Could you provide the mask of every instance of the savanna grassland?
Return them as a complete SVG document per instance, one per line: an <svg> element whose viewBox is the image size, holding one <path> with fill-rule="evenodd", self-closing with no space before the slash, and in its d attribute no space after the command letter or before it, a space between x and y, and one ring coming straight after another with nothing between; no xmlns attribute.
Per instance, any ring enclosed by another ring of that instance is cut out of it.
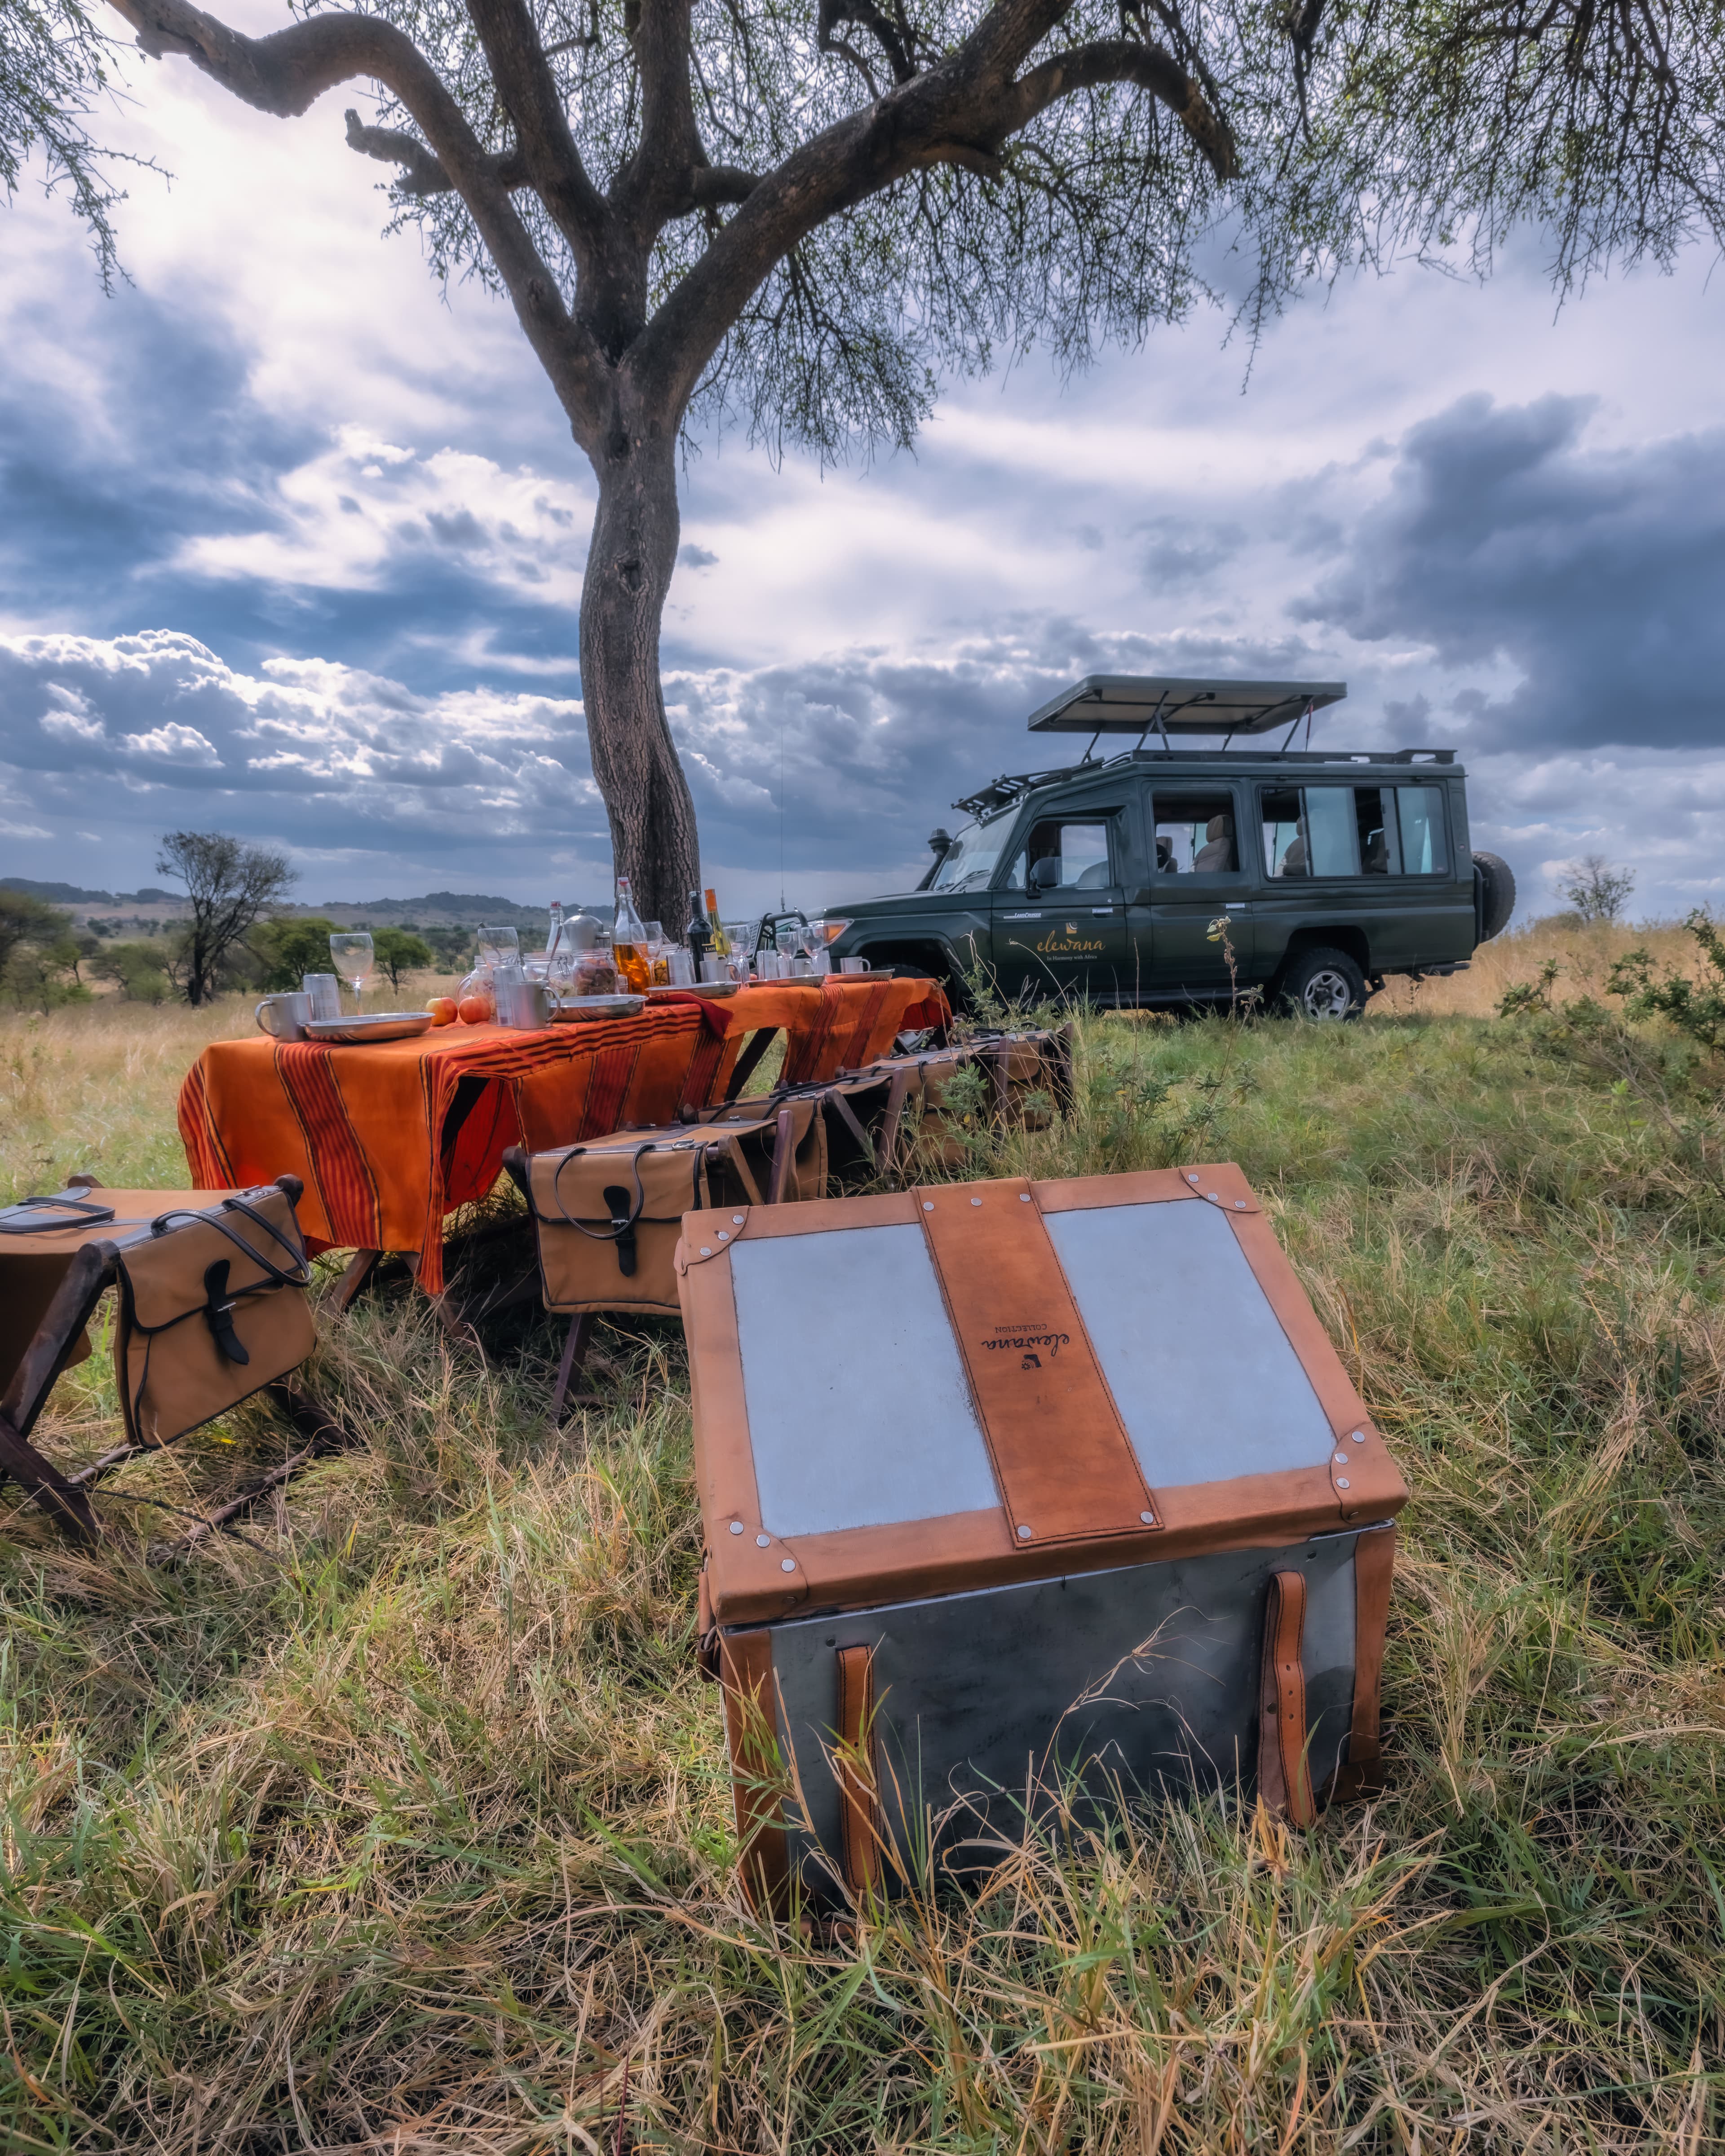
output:
<svg viewBox="0 0 1725 2156"><path fill-rule="evenodd" d="M172 1564L138 1555L294 1441L254 1407L118 1478L101 1505L133 1541L86 1555L0 1497L0 2148L264 2156L264 2152L867 2151L1697 2151L1725 2140L1725 1070L1676 1037L1565 1011L1635 936L1545 930L1499 940L1471 974L1380 999L1359 1026L1086 1020L1076 1116L1054 1132L975 1138L975 1172L1083 1173L1190 1158L1235 1158L1250 1178L1412 1484L1390 1629L1389 1793L1296 1835L1220 1799L1028 1840L983 1895L902 1902L841 1936L765 1925L739 1897L716 1695L695 1673L696 1527L685 1362L675 1325L601 1333L603 1406L546 1426L556 1332L536 1317L463 1354L405 1288L324 1317L316 1389L338 1402L360 1443L298 1476L276 1508ZM203 1040L249 1024L249 1007L197 1014L107 1005L0 1023L0 1197L53 1188L80 1167L117 1184L181 1182L174 1092ZM118 1430L110 1373L100 1353L61 1380L39 1441L61 1460L97 1453ZM1560 960L1553 1010L1491 1017L1504 984ZM882 1373L881 1414L914 1414Z"/></svg>

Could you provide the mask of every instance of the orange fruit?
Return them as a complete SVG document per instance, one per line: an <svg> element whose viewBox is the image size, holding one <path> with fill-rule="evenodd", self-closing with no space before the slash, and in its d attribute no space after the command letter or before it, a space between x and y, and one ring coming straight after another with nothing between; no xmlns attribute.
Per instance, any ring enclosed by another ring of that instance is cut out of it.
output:
<svg viewBox="0 0 1725 2156"><path fill-rule="evenodd" d="M456 1013L462 1023L471 1024L478 1024L490 1022L492 1014L485 998L476 996L469 996L462 999Z"/></svg>
<svg viewBox="0 0 1725 2156"><path fill-rule="evenodd" d="M458 1007L454 998L446 996L438 996L429 998L424 1007L432 1017L435 1026L441 1027L455 1022L458 1017Z"/></svg>

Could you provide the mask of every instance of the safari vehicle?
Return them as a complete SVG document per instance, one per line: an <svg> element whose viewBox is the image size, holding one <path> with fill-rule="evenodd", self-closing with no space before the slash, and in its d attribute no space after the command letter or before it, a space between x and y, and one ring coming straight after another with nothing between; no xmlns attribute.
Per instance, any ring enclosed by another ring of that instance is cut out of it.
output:
<svg viewBox="0 0 1725 2156"><path fill-rule="evenodd" d="M916 890L829 911L832 954L933 973L962 998L968 975L989 978L1009 998L1081 997L1103 1006L1214 1006L1250 992L1312 1019L1353 1019L1388 977L1451 974L1507 923L1515 900L1511 871L1498 857L1471 850L1464 772L1449 749L1365 752L1291 747L1302 723L1346 696L1345 684L1181 680L1092 675L1054 698L1029 717L1032 733L1090 735L1082 758L1057 768L1001 777L954 805L971 820L931 836L936 861ZM1122 753L1098 755L1098 743L1124 734L1137 737ZM1176 747L1177 737L1222 734L1220 747ZM1281 731L1277 746L1255 746L1258 737Z"/></svg>

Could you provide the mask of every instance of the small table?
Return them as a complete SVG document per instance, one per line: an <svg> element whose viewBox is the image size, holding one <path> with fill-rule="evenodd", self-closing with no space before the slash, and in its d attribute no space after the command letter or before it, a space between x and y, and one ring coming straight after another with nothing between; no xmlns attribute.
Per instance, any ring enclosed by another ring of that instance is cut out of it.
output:
<svg viewBox="0 0 1725 2156"><path fill-rule="evenodd" d="M815 1082L887 1052L900 1030L943 1024L950 1015L942 992L932 981L869 975L745 987L734 998L657 997L639 1017L520 1031L493 1024L440 1027L413 1039L344 1046L257 1039L214 1043L200 1055L181 1089L178 1127L199 1188L235 1188L290 1173L305 1185L298 1218L310 1250L354 1250L341 1298L351 1301L383 1252L405 1253L424 1291L439 1298L444 1287L443 1223L447 1213L489 1194L510 1145L539 1152L633 1126L666 1125L739 1089L768 1040L786 1033L785 1083Z"/></svg>

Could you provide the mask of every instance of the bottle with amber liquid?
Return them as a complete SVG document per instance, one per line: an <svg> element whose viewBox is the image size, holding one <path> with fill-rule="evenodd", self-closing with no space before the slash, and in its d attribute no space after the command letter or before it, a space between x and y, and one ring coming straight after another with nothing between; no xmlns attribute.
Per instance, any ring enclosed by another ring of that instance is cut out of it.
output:
<svg viewBox="0 0 1725 2156"><path fill-rule="evenodd" d="M721 921L718 904L715 891L710 887L704 891L710 952L715 956L722 958L730 958L732 948L732 941Z"/></svg>
<svg viewBox="0 0 1725 2156"><path fill-rule="evenodd" d="M616 884L616 905L613 935L613 956L620 983L631 993L644 995L652 983L652 965L645 927L634 907L629 878L619 875Z"/></svg>

